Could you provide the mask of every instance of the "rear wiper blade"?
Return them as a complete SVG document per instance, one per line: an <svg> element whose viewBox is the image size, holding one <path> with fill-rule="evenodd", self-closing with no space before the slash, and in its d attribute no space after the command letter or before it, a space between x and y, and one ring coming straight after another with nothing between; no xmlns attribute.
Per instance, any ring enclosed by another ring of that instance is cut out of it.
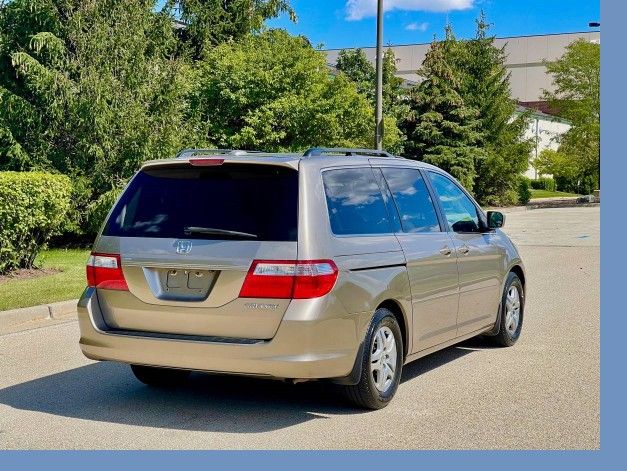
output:
<svg viewBox="0 0 627 471"><path fill-rule="evenodd" d="M256 239L258 236L254 234L236 231L214 228L190 226L184 228L184 234L190 234L194 233L199 234L220 235L224 235L237 237L248 238L252 238Z"/></svg>

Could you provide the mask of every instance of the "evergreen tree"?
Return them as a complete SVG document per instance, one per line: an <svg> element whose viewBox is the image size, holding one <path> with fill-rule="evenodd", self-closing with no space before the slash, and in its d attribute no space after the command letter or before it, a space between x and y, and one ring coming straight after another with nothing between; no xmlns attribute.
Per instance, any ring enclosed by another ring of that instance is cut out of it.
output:
<svg viewBox="0 0 627 471"><path fill-rule="evenodd" d="M180 36L187 47L195 58L199 58L211 48L226 42L240 40L249 34L261 31L266 20L277 17L282 14L287 14L292 21L296 21L296 15L288 0L165 0L165 10L175 12L178 16L187 26L178 30Z"/></svg>
<svg viewBox="0 0 627 471"><path fill-rule="evenodd" d="M403 79L397 76L397 61L393 49L389 48L384 52L383 65L383 112L400 120L406 115L408 111L406 90L403 86Z"/></svg>
<svg viewBox="0 0 627 471"><path fill-rule="evenodd" d="M475 175L475 160L481 156L481 151L477 145L481 137L477 130L480 124L477 118L478 113L476 109L467 105L461 95L462 85L462 76L456 65L456 57L459 53L460 46L449 27L447 27L445 41L438 42L434 39L418 73L425 79L411 90L409 102L410 112L403 125L407 138L406 155L439 166L453 175L468 189L472 191Z"/></svg>
<svg viewBox="0 0 627 471"><path fill-rule="evenodd" d="M474 190L475 195L480 202L495 205L516 203L518 176L527 169L532 143L523 137L527 126L527 113L516 113L516 104L510 94L510 75L505 67L506 54L503 48L497 48L494 44L494 36L489 35L489 25L482 11L477 21L476 37L472 40L460 42L457 51L456 66L462 76L460 93L466 104L478 110L479 126L479 138L476 144L483 149L483 157L475 159L475 170L476 176Z"/></svg>

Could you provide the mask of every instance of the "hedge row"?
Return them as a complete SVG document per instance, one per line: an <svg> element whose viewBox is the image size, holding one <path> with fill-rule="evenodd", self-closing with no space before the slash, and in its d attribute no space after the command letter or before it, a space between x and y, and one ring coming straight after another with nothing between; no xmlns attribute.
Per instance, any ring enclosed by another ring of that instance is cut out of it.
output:
<svg viewBox="0 0 627 471"><path fill-rule="evenodd" d="M537 179L530 181L531 187L533 189L551 191L556 191L556 181L552 178L546 177L542 177Z"/></svg>
<svg viewBox="0 0 627 471"><path fill-rule="evenodd" d="M67 214L71 206L70 200L73 189L70 180L67 176L40 172L0 172L0 274L19 268L31 268L36 256L52 235L56 234L66 221Z"/></svg>

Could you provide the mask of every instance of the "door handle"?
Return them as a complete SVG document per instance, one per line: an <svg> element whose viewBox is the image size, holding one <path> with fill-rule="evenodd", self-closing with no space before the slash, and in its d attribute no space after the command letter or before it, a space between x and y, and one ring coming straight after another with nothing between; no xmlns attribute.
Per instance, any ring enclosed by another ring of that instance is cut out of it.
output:
<svg viewBox="0 0 627 471"><path fill-rule="evenodd" d="M441 254L448 257L449 256L452 254L452 250L447 246L443 248L440 251Z"/></svg>
<svg viewBox="0 0 627 471"><path fill-rule="evenodd" d="M461 246L458 250L459 253L464 255L468 254L468 253L470 250L468 246Z"/></svg>

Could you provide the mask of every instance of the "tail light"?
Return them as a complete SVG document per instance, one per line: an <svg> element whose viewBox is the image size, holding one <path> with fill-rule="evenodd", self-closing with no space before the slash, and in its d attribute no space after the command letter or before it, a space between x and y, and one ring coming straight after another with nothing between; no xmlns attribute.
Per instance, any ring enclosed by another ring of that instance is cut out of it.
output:
<svg viewBox="0 0 627 471"><path fill-rule="evenodd" d="M224 159L207 158L192 158L188 162L193 166L218 166L223 164L224 163Z"/></svg>
<svg viewBox="0 0 627 471"><path fill-rule="evenodd" d="M120 256L116 254L108 254L92 253L89 258L86 266L87 282L88 286L92 287L115 290L128 290L128 286L122 272Z"/></svg>
<svg viewBox="0 0 627 471"><path fill-rule="evenodd" d="M289 261L254 260L247 274L239 296L246 298L270 298L293 299L306 299L320 297L330 292L334 285L338 276L338 269L333 260Z"/></svg>

